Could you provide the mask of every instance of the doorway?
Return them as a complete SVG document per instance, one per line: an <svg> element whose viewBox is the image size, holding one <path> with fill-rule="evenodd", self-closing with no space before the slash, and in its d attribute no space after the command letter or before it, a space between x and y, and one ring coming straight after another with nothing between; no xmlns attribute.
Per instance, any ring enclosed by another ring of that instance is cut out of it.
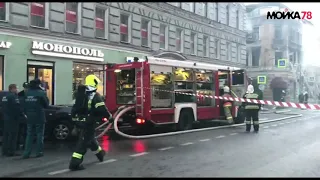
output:
<svg viewBox="0 0 320 180"><path fill-rule="evenodd" d="M53 67L51 66L33 65L28 65L28 67L27 74L28 72L27 81L29 82L34 79L38 79L41 81L41 85L44 90L45 90L49 100L49 104L53 105L54 95L54 74Z"/></svg>

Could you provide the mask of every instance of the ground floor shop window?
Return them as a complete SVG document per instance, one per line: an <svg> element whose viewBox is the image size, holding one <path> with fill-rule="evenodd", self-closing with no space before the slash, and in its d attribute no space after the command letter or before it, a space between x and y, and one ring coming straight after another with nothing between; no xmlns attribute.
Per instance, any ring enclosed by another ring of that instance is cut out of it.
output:
<svg viewBox="0 0 320 180"><path fill-rule="evenodd" d="M36 61L28 61L27 73L28 73L27 81L30 82L31 80L38 79L41 81L41 87L43 88L47 95L50 104L54 104L54 70L53 63Z"/></svg>
<svg viewBox="0 0 320 180"><path fill-rule="evenodd" d="M0 56L0 90L4 90L4 86L3 88L4 82L3 84L4 76L4 56Z"/></svg>
<svg viewBox="0 0 320 180"><path fill-rule="evenodd" d="M79 84L85 84L85 77L88 75L93 74L97 76L101 81L102 82L98 85L97 92L104 96L104 69L103 65L92 64L78 63L74 63L73 66L73 96L74 98L74 93L76 89Z"/></svg>

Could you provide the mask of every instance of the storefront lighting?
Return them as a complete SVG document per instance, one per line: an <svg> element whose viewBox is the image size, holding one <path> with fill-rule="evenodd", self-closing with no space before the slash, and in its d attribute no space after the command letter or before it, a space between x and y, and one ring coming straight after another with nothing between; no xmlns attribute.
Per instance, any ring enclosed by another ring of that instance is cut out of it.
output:
<svg viewBox="0 0 320 180"><path fill-rule="evenodd" d="M121 72L121 70L119 69L115 69L114 72L117 73Z"/></svg>
<svg viewBox="0 0 320 180"><path fill-rule="evenodd" d="M75 67L78 69L79 69L79 66Z"/></svg>

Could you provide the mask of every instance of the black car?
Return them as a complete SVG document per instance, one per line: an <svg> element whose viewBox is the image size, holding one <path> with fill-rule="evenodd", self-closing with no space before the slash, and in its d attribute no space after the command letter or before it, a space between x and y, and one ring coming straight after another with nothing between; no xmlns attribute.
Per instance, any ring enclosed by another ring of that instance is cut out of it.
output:
<svg viewBox="0 0 320 180"><path fill-rule="evenodd" d="M46 120L45 131L45 135L46 139L61 140L67 140L71 138L71 134L72 130L74 127L74 125L71 119L71 110L72 106L70 105L53 105L46 109L45 108ZM3 121L2 106L1 101L4 96L10 92L6 91L0 91L0 135L2 138L3 126Z"/></svg>

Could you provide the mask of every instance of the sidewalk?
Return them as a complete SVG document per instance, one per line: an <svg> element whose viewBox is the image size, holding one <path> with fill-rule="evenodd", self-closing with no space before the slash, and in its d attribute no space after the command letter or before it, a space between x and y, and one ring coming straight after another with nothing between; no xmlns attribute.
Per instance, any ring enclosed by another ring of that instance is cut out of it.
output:
<svg viewBox="0 0 320 180"><path fill-rule="evenodd" d="M1 169L0 173L0 177L14 177L27 172L31 172L47 168L51 166L56 165L60 163L64 166L68 166L64 163L69 160L72 153L72 150L67 147L63 147L61 148L60 144L56 143L58 144L46 144L46 146L44 152L44 156L40 158L33 158L34 154L31 155L31 158L27 159L20 159L22 158L18 156L16 157L6 157L0 156L0 169ZM18 153L22 153L21 151Z"/></svg>

